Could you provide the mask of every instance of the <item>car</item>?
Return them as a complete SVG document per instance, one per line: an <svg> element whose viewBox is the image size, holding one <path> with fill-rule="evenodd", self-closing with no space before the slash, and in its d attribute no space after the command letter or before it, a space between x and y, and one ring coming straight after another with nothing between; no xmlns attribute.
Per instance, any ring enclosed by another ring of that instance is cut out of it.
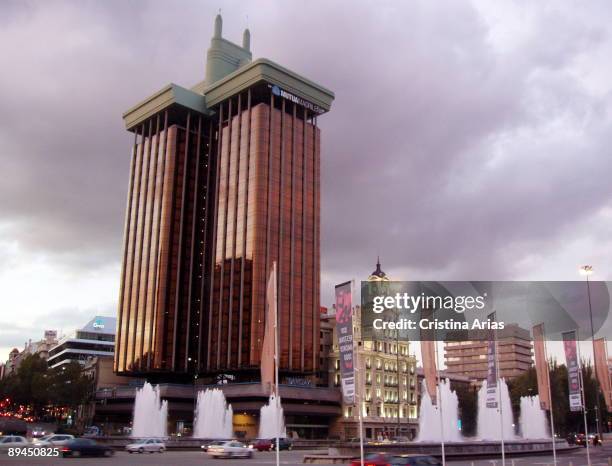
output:
<svg viewBox="0 0 612 466"><path fill-rule="evenodd" d="M276 448L276 438L266 439L260 438L255 440L249 444L249 448L259 451L274 451ZM279 450L292 450L292 443L290 439L280 437L279 440Z"/></svg>
<svg viewBox="0 0 612 466"><path fill-rule="evenodd" d="M231 441L230 439L219 439L217 440L210 440L201 445L201 449L205 452L207 452L210 447L220 445L226 442Z"/></svg>
<svg viewBox="0 0 612 466"><path fill-rule="evenodd" d="M236 457L251 458L253 455L253 450L241 442L235 441L227 441L218 445L214 445L209 448L208 449L207 453L214 458L238 458Z"/></svg>
<svg viewBox="0 0 612 466"><path fill-rule="evenodd" d="M256 439L249 444L249 448L259 451L271 451L273 448L272 441L269 439L258 438L260 439Z"/></svg>
<svg viewBox="0 0 612 466"><path fill-rule="evenodd" d="M602 440L600 436L596 434L590 434L588 435L589 443L595 446L599 446L602 445Z"/></svg>
<svg viewBox="0 0 612 466"><path fill-rule="evenodd" d="M125 448L130 454L135 452L142 453L146 452L153 453L155 452L162 453L165 451L166 447L164 443L161 439L155 438L149 438L147 439L141 439L133 443L126 445Z"/></svg>
<svg viewBox="0 0 612 466"><path fill-rule="evenodd" d="M110 457L114 455L114 451L111 447L97 443L97 442L91 439L83 438L77 438L68 442L60 449L63 457L99 456Z"/></svg>
<svg viewBox="0 0 612 466"><path fill-rule="evenodd" d="M52 434L33 440L33 446L38 447L47 447L62 446L76 438L72 435L68 434Z"/></svg>
<svg viewBox="0 0 612 466"><path fill-rule="evenodd" d="M89 437L93 437L101 435L100 427L96 426L90 426L85 429L85 431L83 435Z"/></svg>
<svg viewBox="0 0 612 466"><path fill-rule="evenodd" d="M0 450L11 448L25 448L30 445L28 441L25 437L21 436L16 436L8 435L0 437Z"/></svg>
<svg viewBox="0 0 612 466"><path fill-rule="evenodd" d="M399 465L422 466L438 466L442 463L437 459L431 456L414 454L398 454L376 453L369 453L364 458L364 466L392 466ZM360 459L353 459L350 466L358 466L361 464Z"/></svg>
<svg viewBox="0 0 612 466"><path fill-rule="evenodd" d="M279 437L279 450L292 450L292 443L290 439L281 437L280 439ZM272 450L276 450L276 438L272 438L274 439L270 439L270 440L272 444Z"/></svg>
<svg viewBox="0 0 612 466"><path fill-rule="evenodd" d="M40 438L51 434L51 432L48 432L44 427L38 426L34 426L31 431L31 437L34 438Z"/></svg>
<svg viewBox="0 0 612 466"><path fill-rule="evenodd" d="M585 435L581 433L575 436L575 441L573 442L577 445L579 445L586 446L586 442L587 440Z"/></svg>

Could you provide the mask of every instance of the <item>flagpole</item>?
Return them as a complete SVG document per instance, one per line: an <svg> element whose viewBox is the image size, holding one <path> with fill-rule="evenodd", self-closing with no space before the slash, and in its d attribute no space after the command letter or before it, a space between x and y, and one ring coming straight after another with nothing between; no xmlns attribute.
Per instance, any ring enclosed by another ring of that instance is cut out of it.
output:
<svg viewBox="0 0 612 466"><path fill-rule="evenodd" d="M435 364L437 380L437 400L440 422L441 439L441 443L442 465L446 466L445 453L444 428L444 423L441 390L440 386L441 382L440 374L438 364L439 366L438 346L437 341L435 337L435 328L434 330L434 338L435 360Z"/></svg>
<svg viewBox="0 0 612 466"><path fill-rule="evenodd" d="M582 407L584 420L585 432L585 442L587 453L587 462L588 466L591 466L590 451L589 447L588 432L587 422L586 407L586 400L584 388L584 383L582 371L582 365L580 353L580 345L579 332L580 331L576 330L576 341L578 365L579 379L581 388L582 402Z"/></svg>
<svg viewBox="0 0 612 466"><path fill-rule="evenodd" d="M360 368L360 361L358 349L359 347L356 340L353 335L353 351L356 364L354 362L355 380L355 400L357 404L359 428L360 452L360 460L361 466L364 466L364 456L363 433L362 397L361 389ZM355 327L353 322L355 305L354 307L354 295L355 281L354 278L351 282L351 325ZM359 336L359 340L361 340L361 325L359 325L360 331Z"/></svg>
<svg viewBox="0 0 612 466"><path fill-rule="evenodd" d="M280 462L279 447L279 437L280 433L279 431L281 424L281 410L279 384L279 368L278 345L278 330L277 326L278 320L278 296L277 285L276 262L275 260L272 265L274 297L275 302L274 325L274 350L275 372L275 379L276 427L276 465L279 466Z"/></svg>
<svg viewBox="0 0 612 466"><path fill-rule="evenodd" d="M553 462L554 466L558 465L557 464L556 445L553 410L552 403L552 397L549 364L548 366L547 349L544 327L544 323L542 323L542 338L544 349L544 356L546 364L546 372L548 379L548 384L549 408L549 412L551 428L552 443L553 455Z"/></svg>
<svg viewBox="0 0 612 466"><path fill-rule="evenodd" d="M498 402L500 417L501 446L502 466L505 466L505 451L504 432L503 413L503 409L501 397L501 392L502 388L501 384L501 380L499 376L499 349L497 336L497 332L498 331L494 330L494 334L495 342L494 340L495 350L495 361L497 386ZM495 319L496 322L496 316Z"/></svg>

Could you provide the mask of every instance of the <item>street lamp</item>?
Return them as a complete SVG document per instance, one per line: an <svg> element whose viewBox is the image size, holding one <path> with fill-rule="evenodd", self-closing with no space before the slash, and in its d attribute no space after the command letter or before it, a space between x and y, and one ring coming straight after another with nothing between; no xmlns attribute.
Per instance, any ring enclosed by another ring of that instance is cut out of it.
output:
<svg viewBox="0 0 612 466"><path fill-rule="evenodd" d="M593 320L589 278L593 273L593 267L590 265L584 265L580 267L579 272L581 275L586 277L589 314L590 321L592 342L593 352L593 364L595 375L595 380L597 385L597 360L595 356L595 342L594 327ZM601 438L601 433L599 416L598 405L598 397L596 392L594 409L595 413L598 437ZM586 405L586 399L585 402Z"/></svg>

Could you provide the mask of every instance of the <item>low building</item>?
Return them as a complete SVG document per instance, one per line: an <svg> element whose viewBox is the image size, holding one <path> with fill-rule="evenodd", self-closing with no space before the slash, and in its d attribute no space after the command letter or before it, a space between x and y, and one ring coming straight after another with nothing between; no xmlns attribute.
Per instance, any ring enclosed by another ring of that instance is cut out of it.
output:
<svg viewBox="0 0 612 466"><path fill-rule="evenodd" d="M520 327L516 324L509 324L504 329L497 332L498 342L499 376L502 378L511 379L524 373L532 366L532 340L529 331ZM473 340L444 342L446 371L450 375L458 375L467 377L479 383L486 379L488 364L487 356L488 346L488 341L484 338L480 340Z"/></svg>
<svg viewBox="0 0 612 466"><path fill-rule="evenodd" d="M233 409L233 435L241 439L252 439L258 436L261 409L269 400L269 393L260 382L232 384L233 383L209 385L203 384L159 384L160 397L168 402L168 434L173 435L190 435L198 391L209 389L220 389ZM284 412L284 420L288 436L303 439L326 439L330 435L329 427L340 415L340 392L336 389L298 384L298 381L289 379L279 384L279 391ZM126 385L98 389L94 395L95 411L91 423L101 427L105 433L120 433L131 424L136 393L142 382L132 381Z"/></svg>
<svg viewBox="0 0 612 466"><path fill-rule="evenodd" d="M116 324L116 317L96 316L81 328L61 338L57 344L49 351L48 363L50 368L54 368L74 361L84 365L90 360L94 358L108 358L112 359L114 355Z"/></svg>
<svg viewBox="0 0 612 466"><path fill-rule="evenodd" d="M24 345L24 349L20 351L15 347L9 354L9 358L6 362L2 376L9 375L17 371L21 363L27 356L36 354L47 361L50 349L57 344L57 331L53 330L46 330L44 333L43 338L37 341L28 340Z"/></svg>
<svg viewBox="0 0 612 466"><path fill-rule="evenodd" d="M91 380L90 391L87 404L80 406L77 415L77 425L83 429L96 424L103 434L114 434L113 430L108 427L109 421L108 417L96 416L96 402L96 393L100 391L105 391L116 392L117 389L133 387L135 385L140 385L144 381L132 377L120 376L113 372L113 358L104 356L89 358L83 365L83 374L87 376Z"/></svg>
<svg viewBox="0 0 612 466"><path fill-rule="evenodd" d="M17 371L18 367L20 363L20 359L19 357L20 351L16 348L14 348L10 351L7 362L6 360L4 375L7 376Z"/></svg>

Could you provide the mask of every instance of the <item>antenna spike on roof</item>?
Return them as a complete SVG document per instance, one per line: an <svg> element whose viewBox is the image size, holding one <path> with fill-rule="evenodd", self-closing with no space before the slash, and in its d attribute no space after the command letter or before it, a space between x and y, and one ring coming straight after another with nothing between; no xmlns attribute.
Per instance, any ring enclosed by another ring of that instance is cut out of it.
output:
<svg viewBox="0 0 612 466"><path fill-rule="evenodd" d="M217 38L221 38L222 34L222 24L221 9L219 9L219 13L217 15L215 19L214 28L214 37Z"/></svg>

